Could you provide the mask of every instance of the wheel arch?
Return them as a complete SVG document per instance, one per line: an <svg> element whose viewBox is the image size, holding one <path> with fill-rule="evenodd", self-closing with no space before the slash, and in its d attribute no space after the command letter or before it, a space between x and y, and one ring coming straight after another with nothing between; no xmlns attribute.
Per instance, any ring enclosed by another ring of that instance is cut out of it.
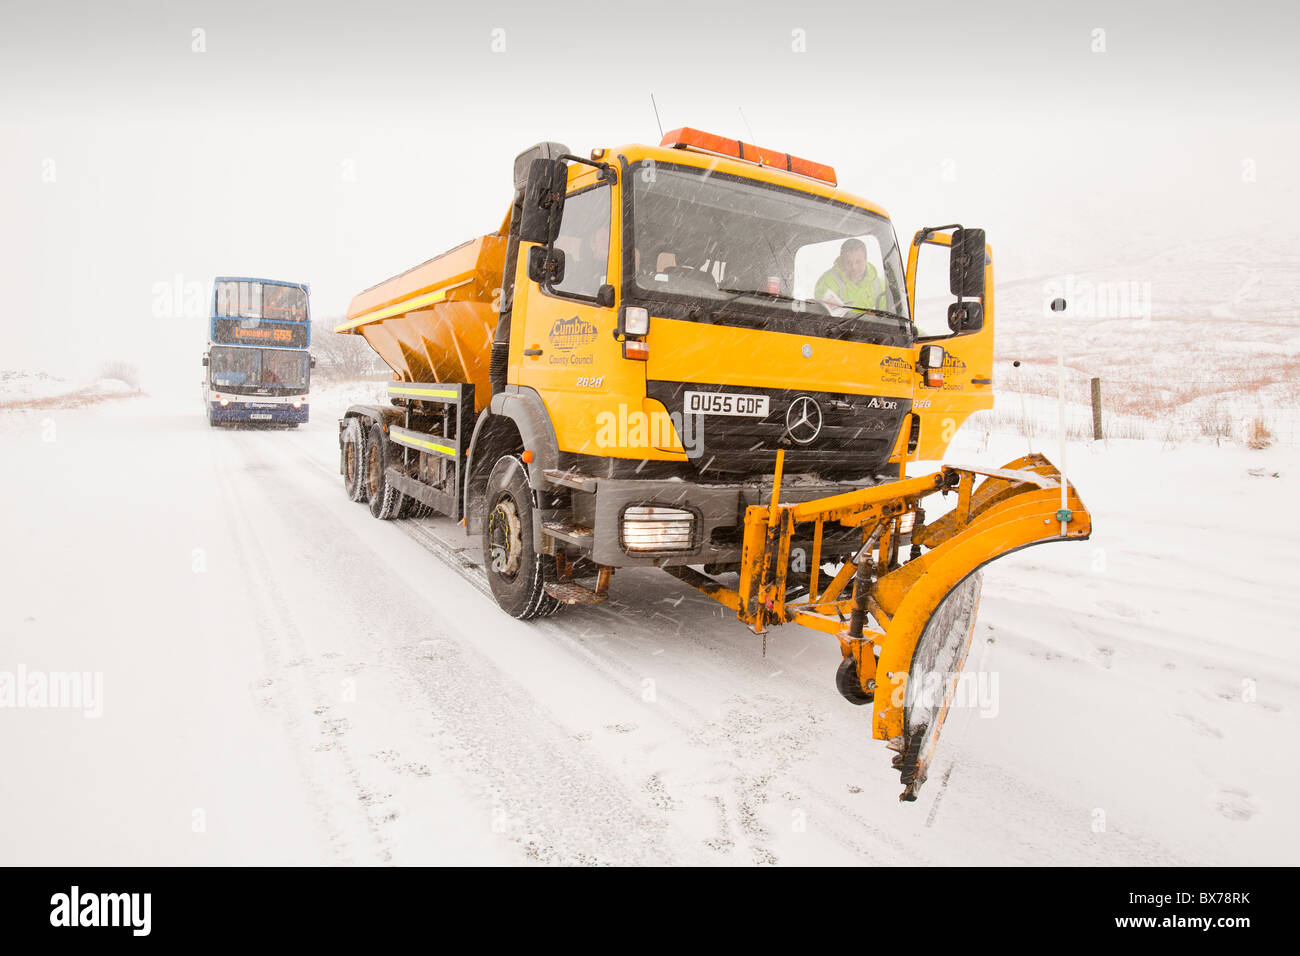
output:
<svg viewBox="0 0 1300 956"><path fill-rule="evenodd" d="M533 389L513 387L514 391L495 394L488 408L479 417L472 435L466 463L465 505L466 529L469 534L481 532L483 519L483 501L489 477L497 460L503 455L532 452L532 460L527 465L529 487L535 491L547 487L545 471L558 467L558 445L550 418L539 395Z"/></svg>

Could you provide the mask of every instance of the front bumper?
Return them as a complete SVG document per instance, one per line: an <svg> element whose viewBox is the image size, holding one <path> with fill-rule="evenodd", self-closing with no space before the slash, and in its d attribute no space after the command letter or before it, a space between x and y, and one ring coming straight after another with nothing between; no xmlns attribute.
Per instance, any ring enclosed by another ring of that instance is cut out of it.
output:
<svg viewBox="0 0 1300 956"><path fill-rule="evenodd" d="M209 402L209 413L212 421L229 422L244 422L253 424L306 423L309 419L309 404L305 403L296 408L290 403L245 402L232 400L225 407L218 402Z"/></svg>
<svg viewBox="0 0 1300 956"><path fill-rule="evenodd" d="M595 493L574 495L574 523L592 528L592 561L613 567L662 566L693 564L735 564L741 557L745 508L771 503L772 481L709 485L673 480L599 479ZM686 510L696 515L690 549L652 553L630 553L624 546L622 524L627 508L650 506ZM882 479L866 479L850 482L803 481L796 478L783 482L779 499L784 503L795 503L858 490L879 483ZM834 549L836 528L826 527L824 542L828 554Z"/></svg>

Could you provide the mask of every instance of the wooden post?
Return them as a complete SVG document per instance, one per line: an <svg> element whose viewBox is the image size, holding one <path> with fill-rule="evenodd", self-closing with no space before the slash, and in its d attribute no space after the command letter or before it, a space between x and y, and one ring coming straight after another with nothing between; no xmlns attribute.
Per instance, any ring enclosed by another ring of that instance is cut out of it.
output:
<svg viewBox="0 0 1300 956"><path fill-rule="evenodd" d="M1093 425L1093 434L1094 440L1102 440L1103 436L1102 423L1101 396L1101 379L1094 376L1091 380L1091 398Z"/></svg>

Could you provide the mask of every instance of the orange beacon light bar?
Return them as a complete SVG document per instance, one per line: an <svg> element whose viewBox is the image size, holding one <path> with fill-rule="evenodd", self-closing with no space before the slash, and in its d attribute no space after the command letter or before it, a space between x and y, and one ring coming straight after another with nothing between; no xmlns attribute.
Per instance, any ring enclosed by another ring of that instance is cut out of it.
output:
<svg viewBox="0 0 1300 956"><path fill-rule="evenodd" d="M833 186L837 185L836 173L833 167L774 150L761 147L686 127L667 132L659 146L673 148L690 148L784 170L823 182Z"/></svg>

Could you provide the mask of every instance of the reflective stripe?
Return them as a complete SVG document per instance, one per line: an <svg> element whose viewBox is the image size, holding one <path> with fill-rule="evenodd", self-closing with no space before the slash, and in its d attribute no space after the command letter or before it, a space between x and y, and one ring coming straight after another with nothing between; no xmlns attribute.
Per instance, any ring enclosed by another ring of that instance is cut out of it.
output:
<svg viewBox="0 0 1300 956"><path fill-rule="evenodd" d="M465 284L466 279L438 290L400 302L374 312L368 313L334 327L333 332L344 332L356 327L442 301L451 290Z"/></svg>
<svg viewBox="0 0 1300 956"><path fill-rule="evenodd" d="M394 426L389 428L389 435L392 440L398 443L438 453L455 458L457 453L455 448L443 445L417 437L413 434Z"/></svg>
<svg viewBox="0 0 1300 956"><path fill-rule="evenodd" d="M454 398L459 396L458 390L452 389L421 388L407 385L389 384L388 389L389 394L395 394Z"/></svg>

